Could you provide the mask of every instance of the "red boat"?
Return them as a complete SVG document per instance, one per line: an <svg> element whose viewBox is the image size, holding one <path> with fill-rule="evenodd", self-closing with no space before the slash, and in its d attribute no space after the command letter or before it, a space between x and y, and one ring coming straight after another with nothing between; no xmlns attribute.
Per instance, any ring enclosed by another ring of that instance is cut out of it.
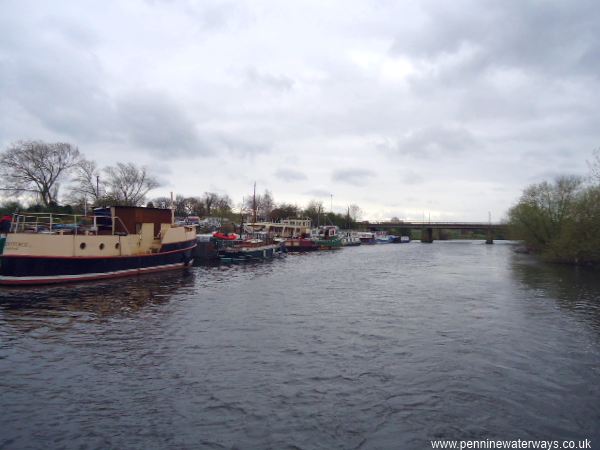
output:
<svg viewBox="0 0 600 450"><path fill-rule="evenodd" d="M234 233L228 234L227 233L215 232L214 234L213 232L213 237L223 240L237 240L239 237L240 236Z"/></svg>
<svg viewBox="0 0 600 450"><path fill-rule="evenodd" d="M303 252L314 251L319 250L319 246L314 240L306 238L289 238L284 241L285 249L289 252Z"/></svg>

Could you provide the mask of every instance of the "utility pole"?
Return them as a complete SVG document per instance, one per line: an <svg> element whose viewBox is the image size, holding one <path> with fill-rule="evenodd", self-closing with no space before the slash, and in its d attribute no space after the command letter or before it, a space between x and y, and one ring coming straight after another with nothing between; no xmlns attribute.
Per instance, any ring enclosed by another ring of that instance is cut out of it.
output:
<svg viewBox="0 0 600 450"><path fill-rule="evenodd" d="M254 182L253 199L253 223L256 223L257 221L257 214L256 195L256 182Z"/></svg>
<svg viewBox="0 0 600 450"><path fill-rule="evenodd" d="M100 196L99 187L99 175L96 175L96 200L98 200Z"/></svg>
<svg viewBox="0 0 600 450"><path fill-rule="evenodd" d="M174 225L175 223L175 217L174 198L173 193L171 190L170 194L171 200L171 224Z"/></svg>
<svg viewBox="0 0 600 450"><path fill-rule="evenodd" d="M240 208L240 227L239 232L240 236L242 235L243 231L244 215L244 211L245 199L243 196L242 201Z"/></svg>

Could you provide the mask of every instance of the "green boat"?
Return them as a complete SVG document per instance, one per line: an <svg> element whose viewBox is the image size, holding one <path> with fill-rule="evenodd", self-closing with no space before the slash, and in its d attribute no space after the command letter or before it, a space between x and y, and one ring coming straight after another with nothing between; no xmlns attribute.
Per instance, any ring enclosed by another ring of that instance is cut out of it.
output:
<svg viewBox="0 0 600 450"><path fill-rule="evenodd" d="M329 225L327 226L323 226L318 229L318 233L314 235L313 239L321 250L331 250L338 249L342 247L342 241L338 234L338 226Z"/></svg>

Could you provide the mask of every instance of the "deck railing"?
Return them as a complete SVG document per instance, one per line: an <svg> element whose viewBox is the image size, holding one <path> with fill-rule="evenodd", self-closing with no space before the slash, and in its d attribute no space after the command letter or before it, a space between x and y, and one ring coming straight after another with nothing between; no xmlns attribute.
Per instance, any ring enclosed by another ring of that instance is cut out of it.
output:
<svg viewBox="0 0 600 450"><path fill-rule="evenodd" d="M126 232L129 234L129 232L120 218L115 216L94 215L60 214L50 213L18 213L13 215L10 230L11 233L34 233L57 234L97 234L100 228L114 232L114 220L118 221Z"/></svg>

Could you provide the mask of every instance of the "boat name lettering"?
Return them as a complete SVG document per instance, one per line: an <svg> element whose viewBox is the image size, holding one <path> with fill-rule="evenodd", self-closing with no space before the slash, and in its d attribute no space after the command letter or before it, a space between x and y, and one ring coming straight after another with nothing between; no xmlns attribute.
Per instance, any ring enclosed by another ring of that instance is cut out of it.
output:
<svg viewBox="0 0 600 450"><path fill-rule="evenodd" d="M26 242L20 242L10 241L6 243L6 248L14 249L23 248L29 247L29 244Z"/></svg>

